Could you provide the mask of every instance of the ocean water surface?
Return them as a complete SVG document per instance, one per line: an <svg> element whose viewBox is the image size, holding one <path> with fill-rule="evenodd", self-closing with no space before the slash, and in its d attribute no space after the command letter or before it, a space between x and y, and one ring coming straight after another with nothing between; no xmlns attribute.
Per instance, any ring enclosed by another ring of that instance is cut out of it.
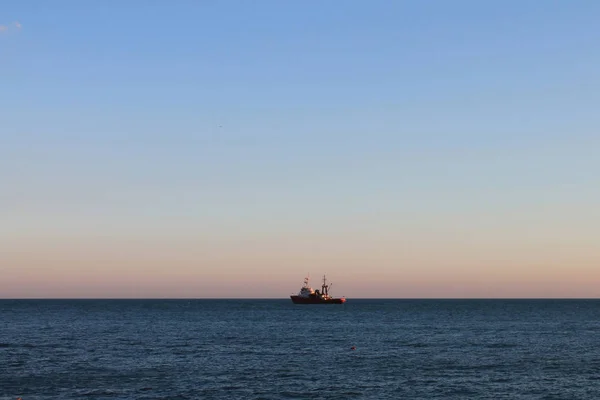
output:
<svg viewBox="0 0 600 400"><path fill-rule="evenodd" d="M295 305L285 300L0 300L0 399L145 399L514 399L600 399L600 300L349 300L345 305Z"/></svg>

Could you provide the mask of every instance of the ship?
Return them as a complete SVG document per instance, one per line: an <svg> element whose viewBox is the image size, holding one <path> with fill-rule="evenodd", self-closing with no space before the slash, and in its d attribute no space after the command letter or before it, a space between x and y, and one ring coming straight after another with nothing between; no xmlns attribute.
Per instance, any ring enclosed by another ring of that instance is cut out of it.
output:
<svg viewBox="0 0 600 400"><path fill-rule="evenodd" d="M294 304L342 304L346 302L346 297L334 298L329 295L329 288L333 285L328 285L325 275L323 277L323 283L321 289L313 290L309 285L309 277L307 276L304 280L304 284L297 295L290 295L291 299Z"/></svg>

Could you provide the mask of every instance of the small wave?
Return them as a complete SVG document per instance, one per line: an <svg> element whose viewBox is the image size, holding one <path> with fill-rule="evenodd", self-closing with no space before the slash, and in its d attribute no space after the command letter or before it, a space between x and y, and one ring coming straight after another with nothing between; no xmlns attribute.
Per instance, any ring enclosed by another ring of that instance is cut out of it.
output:
<svg viewBox="0 0 600 400"><path fill-rule="evenodd" d="M90 390L84 390L77 393L80 396L88 397L105 396L114 396L118 394L114 391L109 389L94 389Z"/></svg>
<svg viewBox="0 0 600 400"><path fill-rule="evenodd" d="M0 348L9 348L14 347L27 348L31 348L42 347L31 343L18 344L14 343L8 343L2 342L4 343L0 343Z"/></svg>
<svg viewBox="0 0 600 400"><path fill-rule="evenodd" d="M176 344L172 344L166 345L164 347L168 349L179 348L186 348L191 346L190 344L184 343L180 343Z"/></svg>
<svg viewBox="0 0 600 400"><path fill-rule="evenodd" d="M513 348L518 347L518 345L513 343L491 343L493 344L489 344L485 347L492 348Z"/></svg>
<svg viewBox="0 0 600 400"><path fill-rule="evenodd" d="M416 343L409 343L404 345L405 347L418 348L422 348L429 347L430 345L426 343L418 342Z"/></svg>
<svg viewBox="0 0 600 400"><path fill-rule="evenodd" d="M364 396L364 393L361 391L344 391L339 394L345 398L351 397Z"/></svg>
<svg viewBox="0 0 600 400"><path fill-rule="evenodd" d="M272 376L276 379L289 379L293 378L302 379L303 375L297 372L291 371L284 371L280 372L277 372Z"/></svg>
<svg viewBox="0 0 600 400"><path fill-rule="evenodd" d="M314 393L309 391L299 392L293 391L295 392L289 391L281 391L280 394L282 398L298 399L302 399L313 398L315 394Z"/></svg>

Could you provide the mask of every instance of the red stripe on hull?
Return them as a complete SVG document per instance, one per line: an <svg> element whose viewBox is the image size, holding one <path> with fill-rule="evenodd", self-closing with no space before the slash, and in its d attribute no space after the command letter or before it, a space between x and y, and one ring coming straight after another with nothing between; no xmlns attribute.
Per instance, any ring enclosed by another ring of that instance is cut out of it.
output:
<svg viewBox="0 0 600 400"><path fill-rule="evenodd" d="M343 304L347 300L344 298L337 298L327 299L315 298L311 298L296 296L290 296L294 304Z"/></svg>

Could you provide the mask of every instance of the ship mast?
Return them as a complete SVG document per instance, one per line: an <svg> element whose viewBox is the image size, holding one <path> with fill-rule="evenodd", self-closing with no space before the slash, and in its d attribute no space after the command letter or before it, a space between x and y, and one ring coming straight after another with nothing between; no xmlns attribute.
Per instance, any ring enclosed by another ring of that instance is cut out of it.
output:
<svg viewBox="0 0 600 400"><path fill-rule="evenodd" d="M328 294L328 287L329 287L326 283L326 277L324 274L323 279L322 292L326 297Z"/></svg>

